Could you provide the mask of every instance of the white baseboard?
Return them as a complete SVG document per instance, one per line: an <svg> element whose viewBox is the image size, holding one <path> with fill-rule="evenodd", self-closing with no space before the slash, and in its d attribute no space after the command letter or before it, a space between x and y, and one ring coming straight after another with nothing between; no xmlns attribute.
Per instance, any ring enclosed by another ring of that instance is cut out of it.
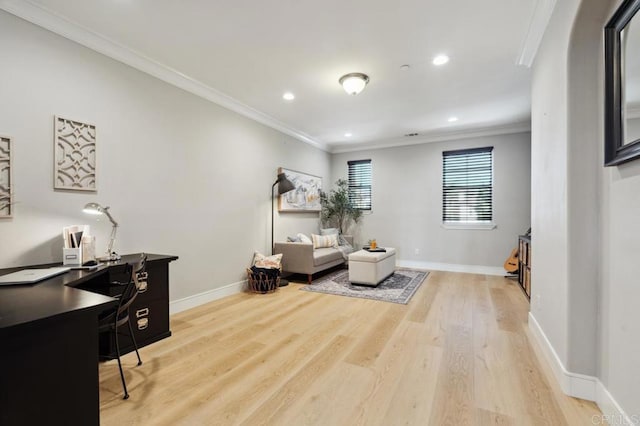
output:
<svg viewBox="0 0 640 426"><path fill-rule="evenodd" d="M530 311L528 324L530 330L535 337L543 352L546 358L550 363L555 376L565 394L575 397L592 401L596 401L598 379L595 377L569 372L565 367L561 360L537 321Z"/></svg>
<svg viewBox="0 0 640 426"><path fill-rule="evenodd" d="M419 261L403 260L397 260L396 264L398 267L402 267L418 269L437 270L441 271L456 272L479 274L504 276L506 273L502 267L497 267L477 265L466 265Z"/></svg>
<svg viewBox="0 0 640 426"><path fill-rule="evenodd" d="M636 415L631 417L621 408L600 380L598 380L597 404L602 412L604 419L607 419L609 425L624 426L637 426L640 422L640 416Z"/></svg>
<svg viewBox="0 0 640 426"><path fill-rule="evenodd" d="M170 302L170 315L175 314L201 305L218 299L242 292L246 287L246 280L245 280L208 291L176 300ZM471 273L502 276L506 273L501 267L493 267L473 265L463 265L428 262L419 262L398 260L396 266L418 269L437 270L455 272Z"/></svg>
<svg viewBox="0 0 640 426"><path fill-rule="evenodd" d="M634 418L635 422L627 415L610 393L603 383L597 377L584 375L570 372L566 369L541 327L531 312L529 314L529 328L543 352L547 360L551 365L554 374L564 393L570 396L596 402L603 414L603 419L607 420L608 424L613 425L630 426L638 424L638 419ZM606 424L604 421L596 424Z"/></svg>
<svg viewBox="0 0 640 426"><path fill-rule="evenodd" d="M218 288L201 293L176 300L170 302L169 307L170 315L172 315L187 310L218 299L242 292L246 287L247 281L245 280L234 283Z"/></svg>
<svg viewBox="0 0 640 426"><path fill-rule="evenodd" d="M603 417L610 425L633 426L638 424L638 419L629 417L613 397L601 381L596 377L569 372L565 367L539 324L530 311L528 324L529 328L551 366L555 377L564 393L570 396L596 402L603 413ZM246 287L246 280L244 280L215 289L170 302L170 314L175 314L221 298L242 292ZM409 268L496 275L504 275L502 268L470 265L462 265L398 260L396 266Z"/></svg>

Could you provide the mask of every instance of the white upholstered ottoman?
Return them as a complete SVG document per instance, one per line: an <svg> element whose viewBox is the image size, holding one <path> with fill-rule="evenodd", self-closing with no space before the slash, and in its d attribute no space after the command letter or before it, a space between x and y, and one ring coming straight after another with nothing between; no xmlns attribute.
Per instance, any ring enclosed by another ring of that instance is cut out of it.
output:
<svg viewBox="0 0 640 426"><path fill-rule="evenodd" d="M396 257L395 256L396 252L394 248L385 247L386 252L369 252L365 250L360 250L349 255L349 280L351 283L364 285L375 286L394 273Z"/></svg>

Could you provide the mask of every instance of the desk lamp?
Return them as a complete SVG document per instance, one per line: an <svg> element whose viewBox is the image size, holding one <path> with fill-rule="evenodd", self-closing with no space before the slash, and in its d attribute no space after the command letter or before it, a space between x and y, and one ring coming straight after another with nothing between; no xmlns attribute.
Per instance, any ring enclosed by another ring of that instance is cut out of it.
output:
<svg viewBox="0 0 640 426"><path fill-rule="evenodd" d="M280 173L277 175L277 179L272 186L272 193L271 226L271 248L272 248L271 252L273 256L275 247L274 246L274 200L275 198L274 193L274 189L277 184L278 186L278 195L282 195L295 189L294 184L286 177L285 173ZM280 279L280 287L288 285L288 281Z"/></svg>
<svg viewBox="0 0 640 426"><path fill-rule="evenodd" d="M113 218L109 212L109 207L102 207L100 204L91 202L86 204L83 210L84 213L95 215L106 215L112 225L112 227L109 244L108 246L106 256L98 257L97 260L105 262L118 260L122 257L113 251L113 247L116 235L118 224Z"/></svg>

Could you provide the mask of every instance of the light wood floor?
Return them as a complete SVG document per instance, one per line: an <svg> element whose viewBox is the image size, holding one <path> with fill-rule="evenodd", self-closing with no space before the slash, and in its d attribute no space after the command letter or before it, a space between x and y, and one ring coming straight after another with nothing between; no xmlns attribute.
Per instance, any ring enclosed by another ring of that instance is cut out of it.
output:
<svg viewBox="0 0 640 426"><path fill-rule="evenodd" d="M383 425L590 425L592 415L600 413L594 404L565 396L551 376L550 368L535 355L536 346L526 327L528 304L515 282L499 277L433 271L408 305L402 305L299 291L303 284L293 284L269 295L240 294L225 298L171 317L172 337L140 350L145 364L135 368L135 353L123 357L131 398L125 402L121 398L121 386L116 361L100 365L102 425Z"/></svg>

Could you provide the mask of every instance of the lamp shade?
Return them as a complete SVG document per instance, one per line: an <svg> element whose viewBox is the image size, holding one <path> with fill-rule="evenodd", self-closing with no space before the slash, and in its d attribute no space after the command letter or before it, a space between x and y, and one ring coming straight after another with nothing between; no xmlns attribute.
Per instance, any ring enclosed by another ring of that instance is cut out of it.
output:
<svg viewBox="0 0 640 426"><path fill-rule="evenodd" d="M106 255L101 257L98 257L97 260L102 261L111 261L118 260L122 257L113 251L113 248L116 236L117 229L119 225L114 219L110 213L109 207L104 207L99 204L94 202L90 202L85 205L83 209L83 213L94 215L105 215L112 224L112 228Z"/></svg>
<svg viewBox="0 0 640 426"><path fill-rule="evenodd" d="M94 202L90 202L85 205L83 209L83 213L94 215L106 215L109 220L113 225L117 227L118 223L114 219L110 213L109 207L104 207L99 204Z"/></svg>
<svg viewBox="0 0 640 426"><path fill-rule="evenodd" d="M104 214L104 210L105 210L102 206L97 203L95 203L91 202L86 204L83 209L83 212L89 214L96 215L100 215Z"/></svg>
<svg viewBox="0 0 640 426"><path fill-rule="evenodd" d="M278 194L281 195L285 193L289 192L295 189L295 187L293 183L286 177L285 173L279 173L276 182L278 185Z"/></svg>
<svg viewBox="0 0 640 426"><path fill-rule="evenodd" d="M347 93L351 95L356 95L360 93L365 87L369 81L369 77L362 73L351 73L343 76L339 79L339 82Z"/></svg>

